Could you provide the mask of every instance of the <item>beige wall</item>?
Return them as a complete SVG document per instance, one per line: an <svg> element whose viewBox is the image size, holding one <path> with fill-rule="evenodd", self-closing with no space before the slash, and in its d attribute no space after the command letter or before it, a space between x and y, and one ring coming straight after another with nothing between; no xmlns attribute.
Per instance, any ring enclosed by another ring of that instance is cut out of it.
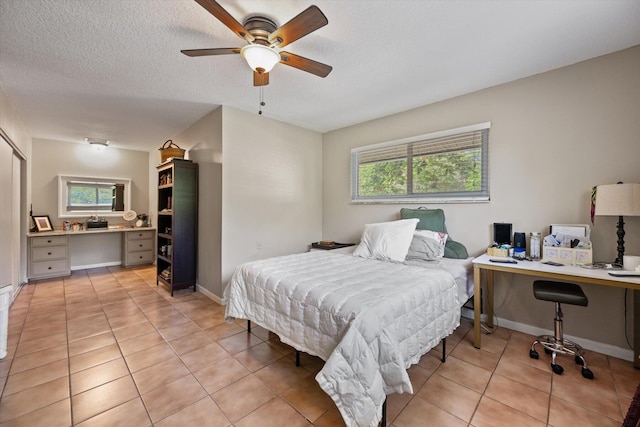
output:
<svg viewBox="0 0 640 427"><path fill-rule="evenodd" d="M110 147L102 152L96 152L87 144L73 143L40 139L33 139L32 183L33 208L34 214L49 214L54 227L59 227L63 220L58 217L58 174L79 176L113 178L124 178L131 179L131 208L138 213L149 213L149 180L147 170L149 153L141 151L125 150ZM108 217L109 222L115 224L126 222L120 217ZM87 220L88 216L77 218L82 221Z"/></svg>
<svg viewBox="0 0 640 427"><path fill-rule="evenodd" d="M236 267L242 263L250 260L307 251L311 242L320 240L322 223L322 138L320 134L250 113L244 112L225 106L222 111L223 121L222 218L222 282L226 283Z"/></svg>
<svg viewBox="0 0 640 427"><path fill-rule="evenodd" d="M323 136L323 239L358 242L364 224L398 218L401 206L416 207L420 205L350 205L350 148L488 121L492 122L489 144L490 203L431 205L445 209L448 229L453 238L464 243L473 255L481 254L491 240L491 225L495 222L512 222L514 231L546 231L551 223L589 223L589 196L591 186L618 182L640 182L640 119L640 45L620 52L413 110L328 133ZM624 291L583 285L591 304L588 308L566 307L566 333L612 347L603 351L628 354L624 331ZM553 306L533 299L530 279L498 274L496 309L502 323L525 329L552 328ZM616 254L615 218L599 217L593 228L594 254L595 260L612 260ZM640 218L626 218L626 254L640 254Z"/></svg>
<svg viewBox="0 0 640 427"><path fill-rule="evenodd" d="M224 286L237 266L249 260L306 251L310 243L320 239L321 229L322 178L321 173L322 154L321 135L264 117L223 106L210 113L172 139L181 147L189 150L186 157L199 163L199 200L198 285L215 298L222 297Z"/></svg>
<svg viewBox="0 0 640 427"><path fill-rule="evenodd" d="M217 108L172 139L180 147L188 149L186 157L199 164L199 188L198 203L199 207L198 230L198 253L197 284L216 296L222 296L221 285L221 256L222 200L222 108Z"/></svg>
<svg viewBox="0 0 640 427"><path fill-rule="evenodd" d="M21 174L20 181L21 189L20 214L21 218L19 231L20 235L20 266L19 279L20 283L26 282L27 278L26 260L27 256L26 247L26 233L31 224L31 220L28 213L28 209L31 199L31 168L32 146L32 138L28 130L19 116L5 93L4 89L0 84L0 132L8 139L14 150L18 150L21 158ZM4 143L1 137L0 143Z"/></svg>
<svg viewBox="0 0 640 427"><path fill-rule="evenodd" d="M0 85L0 129L6 134L25 157L30 158L31 154L31 146L32 138L21 118L14 109L3 88Z"/></svg>
<svg viewBox="0 0 640 427"><path fill-rule="evenodd" d="M139 214L149 212L149 176L148 171L149 153L140 151L118 149L113 146L100 153L95 152L88 144L84 144L38 139L33 138L32 172L32 197L34 214L49 215L54 227L60 227L63 220L58 217L58 174L93 177L131 178L131 208ZM70 242L71 269L78 269L104 265L118 265L121 260L121 235L110 235L75 236ZM107 217L110 225L127 223L120 217ZM89 218L86 216L74 219L84 222ZM74 218L65 218L73 222Z"/></svg>

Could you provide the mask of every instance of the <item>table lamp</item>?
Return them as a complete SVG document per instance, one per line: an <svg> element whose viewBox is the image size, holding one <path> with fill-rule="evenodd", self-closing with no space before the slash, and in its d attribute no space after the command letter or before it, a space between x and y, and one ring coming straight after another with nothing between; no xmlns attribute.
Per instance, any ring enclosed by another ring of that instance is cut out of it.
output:
<svg viewBox="0 0 640 427"><path fill-rule="evenodd" d="M604 185L597 186L595 198L595 216L618 216L617 234L618 238L618 244L617 249L618 255L614 263L621 265L623 264L624 248L624 234L625 236L623 216L640 216L640 184L626 184L619 182L618 184Z"/></svg>

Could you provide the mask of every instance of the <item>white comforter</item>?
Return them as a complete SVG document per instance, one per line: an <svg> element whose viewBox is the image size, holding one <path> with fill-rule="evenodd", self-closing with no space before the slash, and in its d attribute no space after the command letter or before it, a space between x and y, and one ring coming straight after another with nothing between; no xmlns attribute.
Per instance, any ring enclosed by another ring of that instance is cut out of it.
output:
<svg viewBox="0 0 640 427"><path fill-rule="evenodd" d="M327 362L315 378L324 391L333 399L348 426L374 426L381 420L381 408L387 394L413 392L406 369L459 326L460 310L457 287L451 275L443 270L422 268L325 252L310 252L245 263L237 268L224 292L227 318L249 319L279 335L282 341L297 349L322 358Z"/></svg>

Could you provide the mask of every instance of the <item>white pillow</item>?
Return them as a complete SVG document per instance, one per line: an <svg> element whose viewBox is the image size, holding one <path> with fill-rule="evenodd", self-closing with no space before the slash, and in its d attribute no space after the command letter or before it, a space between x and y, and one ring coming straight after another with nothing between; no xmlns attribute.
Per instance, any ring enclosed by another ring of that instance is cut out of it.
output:
<svg viewBox="0 0 640 427"><path fill-rule="evenodd" d="M353 252L354 256L384 260L388 260L401 262L405 260L416 227L419 220L418 218L407 219L373 224L366 224L364 230L360 243Z"/></svg>
<svg viewBox="0 0 640 427"><path fill-rule="evenodd" d="M438 259L444 256L446 241L448 236L444 233L427 230L415 230L406 258L408 260L425 260L429 261Z"/></svg>

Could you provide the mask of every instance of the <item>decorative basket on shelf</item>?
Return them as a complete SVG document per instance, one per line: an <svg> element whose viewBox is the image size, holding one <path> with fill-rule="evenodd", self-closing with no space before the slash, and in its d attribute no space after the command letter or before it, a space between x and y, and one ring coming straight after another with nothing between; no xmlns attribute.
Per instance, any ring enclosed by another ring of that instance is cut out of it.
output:
<svg viewBox="0 0 640 427"><path fill-rule="evenodd" d="M185 150L181 148L176 144L171 141L173 140L167 140L162 146L159 150L160 150L161 154L161 162L165 162L168 158L176 158L183 159L184 157Z"/></svg>

